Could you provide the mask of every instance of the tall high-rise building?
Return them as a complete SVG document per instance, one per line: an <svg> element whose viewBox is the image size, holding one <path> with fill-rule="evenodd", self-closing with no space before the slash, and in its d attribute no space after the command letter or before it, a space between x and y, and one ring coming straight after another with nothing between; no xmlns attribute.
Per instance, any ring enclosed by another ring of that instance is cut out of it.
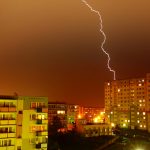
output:
<svg viewBox="0 0 150 150"><path fill-rule="evenodd" d="M150 131L150 73L147 73L145 77L141 78L136 78L121 80L115 80L110 82L106 82L105 85L105 110L107 115L107 121L113 125L116 124L120 125L122 127L129 127L133 129L136 128Z"/></svg>
<svg viewBox="0 0 150 150"><path fill-rule="evenodd" d="M44 97L27 97L19 96L15 95L17 96L0 96L0 149L3 150L28 150L26 149L33 150L47 150L48 132L48 98Z"/></svg>

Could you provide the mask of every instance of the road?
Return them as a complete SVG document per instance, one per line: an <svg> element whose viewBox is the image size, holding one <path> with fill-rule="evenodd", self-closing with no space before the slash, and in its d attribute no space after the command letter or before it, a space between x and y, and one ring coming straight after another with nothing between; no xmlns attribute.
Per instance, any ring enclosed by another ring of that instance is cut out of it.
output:
<svg viewBox="0 0 150 150"><path fill-rule="evenodd" d="M121 138L115 142L115 143L104 149L105 150L150 150L150 140L149 142L147 137L143 137L137 136L138 137L130 138Z"/></svg>

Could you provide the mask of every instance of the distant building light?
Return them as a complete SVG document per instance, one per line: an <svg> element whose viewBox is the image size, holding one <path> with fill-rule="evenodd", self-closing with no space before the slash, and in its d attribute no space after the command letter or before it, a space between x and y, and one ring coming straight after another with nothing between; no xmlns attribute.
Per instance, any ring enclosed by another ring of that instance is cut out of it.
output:
<svg viewBox="0 0 150 150"><path fill-rule="evenodd" d="M116 125L113 123L111 123L111 126L114 127Z"/></svg>
<svg viewBox="0 0 150 150"><path fill-rule="evenodd" d="M144 126L140 125L141 128Z"/></svg>
<svg viewBox="0 0 150 150"><path fill-rule="evenodd" d="M110 83L107 83L108 86L110 86Z"/></svg>
<svg viewBox="0 0 150 150"><path fill-rule="evenodd" d="M126 127L126 124L124 122L123 127Z"/></svg>
<svg viewBox="0 0 150 150"><path fill-rule="evenodd" d="M140 84L139 82L138 86L142 86L141 82Z"/></svg>
<svg viewBox="0 0 150 150"><path fill-rule="evenodd" d="M65 111L58 110L57 113L58 114L65 114Z"/></svg>
<svg viewBox="0 0 150 150"><path fill-rule="evenodd" d="M143 112L143 116L144 115L147 113Z"/></svg>
<svg viewBox="0 0 150 150"><path fill-rule="evenodd" d="M144 128L146 128L146 125L144 125Z"/></svg>
<svg viewBox="0 0 150 150"><path fill-rule="evenodd" d="M142 100L139 100L139 102L142 102Z"/></svg>
<svg viewBox="0 0 150 150"><path fill-rule="evenodd" d="M110 113L113 114L113 112Z"/></svg>
<svg viewBox="0 0 150 150"><path fill-rule="evenodd" d="M122 90L118 89L118 93L119 92Z"/></svg>
<svg viewBox="0 0 150 150"><path fill-rule="evenodd" d="M138 121L137 119L137 123L140 123L139 119Z"/></svg>
<svg viewBox="0 0 150 150"><path fill-rule="evenodd" d="M79 119L81 119L81 115L79 113L78 118Z"/></svg>
<svg viewBox="0 0 150 150"><path fill-rule="evenodd" d="M139 112L137 112L137 115L139 115Z"/></svg>
<svg viewBox="0 0 150 150"><path fill-rule="evenodd" d="M97 123L98 122L98 118L94 118L94 123Z"/></svg>
<svg viewBox="0 0 150 150"><path fill-rule="evenodd" d="M118 107L120 107L120 104L118 104Z"/></svg>
<svg viewBox="0 0 150 150"><path fill-rule="evenodd" d="M143 117L144 121L146 118L147 117Z"/></svg>
<svg viewBox="0 0 150 150"><path fill-rule="evenodd" d="M127 120L124 121L127 122Z"/></svg>
<svg viewBox="0 0 150 150"><path fill-rule="evenodd" d="M130 120L127 121L130 122Z"/></svg>

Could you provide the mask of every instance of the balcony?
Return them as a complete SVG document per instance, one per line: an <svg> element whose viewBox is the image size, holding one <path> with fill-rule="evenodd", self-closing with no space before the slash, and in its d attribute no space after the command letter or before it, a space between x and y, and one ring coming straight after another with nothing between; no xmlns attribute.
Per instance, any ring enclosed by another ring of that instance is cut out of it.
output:
<svg viewBox="0 0 150 150"><path fill-rule="evenodd" d="M48 131L37 131L36 134L36 136L48 136Z"/></svg>
<svg viewBox="0 0 150 150"><path fill-rule="evenodd" d="M10 133L6 133L8 132L4 133L0 132L0 138L12 138L16 137L16 133L12 132ZM0 150L1 150L1 149L0 148Z"/></svg>
<svg viewBox="0 0 150 150"><path fill-rule="evenodd" d="M7 146L7 150L14 150L15 148L15 146Z"/></svg>
<svg viewBox="0 0 150 150"><path fill-rule="evenodd" d="M0 138L7 138L7 133L0 133Z"/></svg>
<svg viewBox="0 0 150 150"><path fill-rule="evenodd" d="M48 124L48 120L42 120L42 124Z"/></svg>
<svg viewBox="0 0 150 150"><path fill-rule="evenodd" d="M0 119L0 125L15 125L16 124L16 120L14 119L9 119L11 120L6 119L2 119L1 121Z"/></svg>
<svg viewBox="0 0 150 150"><path fill-rule="evenodd" d="M10 120L12 119L8 120L8 124L11 125L15 125L16 124L16 120L12 120L14 119Z"/></svg>
<svg viewBox="0 0 150 150"><path fill-rule="evenodd" d="M14 106L0 106L0 112L16 112L16 107Z"/></svg>
<svg viewBox="0 0 150 150"><path fill-rule="evenodd" d="M36 145L37 150L39 148L41 148L41 143L37 144Z"/></svg>
<svg viewBox="0 0 150 150"><path fill-rule="evenodd" d="M48 113L48 109L49 108L45 107L43 108L42 109L43 114L44 113Z"/></svg>
<svg viewBox="0 0 150 150"><path fill-rule="evenodd" d="M16 112L16 107L14 106L10 107L8 107L9 112Z"/></svg>
<svg viewBox="0 0 150 150"><path fill-rule="evenodd" d="M2 106L4 107L0 107L0 112L8 112L8 107L6 107Z"/></svg>
<svg viewBox="0 0 150 150"><path fill-rule="evenodd" d="M38 107L36 108L37 112L42 112L42 107Z"/></svg>
<svg viewBox="0 0 150 150"><path fill-rule="evenodd" d="M37 112L48 113L48 108L46 107L38 107L36 108Z"/></svg>
<svg viewBox="0 0 150 150"><path fill-rule="evenodd" d="M8 133L8 136L9 138L16 137L16 133Z"/></svg>
<svg viewBox="0 0 150 150"><path fill-rule="evenodd" d="M47 143L42 143L41 146L41 148L47 148Z"/></svg>
<svg viewBox="0 0 150 150"><path fill-rule="evenodd" d="M37 122L37 124L42 124L42 120L40 119L38 119Z"/></svg>

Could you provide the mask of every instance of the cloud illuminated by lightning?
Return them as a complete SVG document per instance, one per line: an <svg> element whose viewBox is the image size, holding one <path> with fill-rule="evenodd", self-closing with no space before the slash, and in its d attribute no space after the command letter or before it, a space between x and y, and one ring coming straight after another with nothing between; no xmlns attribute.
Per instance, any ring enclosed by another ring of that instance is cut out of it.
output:
<svg viewBox="0 0 150 150"><path fill-rule="evenodd" d="M101 45L101 48L102 50L107 56L108 57L107 66L109 70L109 71L113 72L113 79L116 80L116 74L115 70L113 70L110 66L110 59L111 61L109 53L106 52L104 48L104 45L106 40L106 36L103 30L103 25L102 18L100 12L92 8L92 6L90 6L86 0L81 0L91 11L95 13L99 16L100 26L100 31L104 37L104 39Z"/></svg>

